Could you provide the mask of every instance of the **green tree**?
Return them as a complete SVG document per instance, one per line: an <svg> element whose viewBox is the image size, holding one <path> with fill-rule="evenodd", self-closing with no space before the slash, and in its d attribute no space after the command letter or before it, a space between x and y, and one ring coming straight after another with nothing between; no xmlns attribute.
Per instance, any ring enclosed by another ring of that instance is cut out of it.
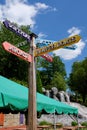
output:
<svg viewBox="0 0 87 130"><path fill-rule="evenodd" d="M4 26L1 22L0 25L0 75L2 75L8 78L11 78L19 80L26 82L27 82L28 65L29 64L25 61L24 61L21 59L7 52L3 49L2 44L5 40L6 41L16 46L19 43L23 41L24 41L24 39L18 36L17 35L6 28ZM25 26L21 26L20 28L24 31L28 33L30 33L29 28ZM26 46L24 46L23 45L22 50L27 51ZM28 50L29 49L29 45L27 45Z"/></svg>
<svg viewBox="0 0 87 130"><path fill-rule="evenodd" d="M73 63L72 70L71 75L70 73L69 84L70 86L72 90L73 90L77 93L81 95L83 100L83 103L85 103L87 95L87 59L86 57L83 61L79 62L77 62Z"/></svg>
<svg viewBox="0 0 87 130"><path fill-rule="evenodd" d="M39 71L38 70L36 76L36 80L37 92L43 93L42 92L42 81L41 80Z"/></svg>
<svg viewBox="0 0 87 130"><path fill-rule="evenodd" d="M10 79L15 81L16 82L21 84L27 86L28 76L28 62L25 61L12 54L7 52L3 49L2 44L5 40L6 41L10 43L15 46L16 46L20 43L25 41L24 38L21 37L16 35L16 34L4 27L4 26L1 22L0 25L0 75L2 75ZM39 72L37 72L37 91L40 92L42 91L41 79L40 78ZM28 34L32 33L30 32L30 28L27 26L22 26L19 28ZM29 43L24 46L20 46L19 48L24 51L27 52L29 51ZM16 24L15 24L16 26L18 25ZM26 42L27 44L27 41Z"/></svg>
<svg viewBox="0 0 87 130"><path fill-rule="evenodd" d="M52 87L55 86L58 90L59 91L65 91L66 89L66 83L63 77L59 72L55 72L55 73L51 82Z"/></svg>
<svg viewBox="0 0 87 130"><path fill-rule="evenodd" d="M52 87L51 82L53 79L55 73L58 72L59 72L64 79L65 79L66 73L64 64L60 58L61 57L53 55L53 62L49 62L43 59L41 59L39 64L41 65L40 73L42 82L42 84L45 88L50 89L48 88Z"/></svg>

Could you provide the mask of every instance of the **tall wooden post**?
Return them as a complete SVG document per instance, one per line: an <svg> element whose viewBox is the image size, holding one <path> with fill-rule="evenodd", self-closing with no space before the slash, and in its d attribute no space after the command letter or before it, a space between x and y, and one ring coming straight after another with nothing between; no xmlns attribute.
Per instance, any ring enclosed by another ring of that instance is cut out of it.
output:
<svg viewBox="0 0 87 130"><path fill-rule="evenodd" d="M31 54L32 58L32 62L29 63L29 76L28 74L29 78L28 76L29 84L28 88L29 86L28 94L28 121L27 124L28 122L27 129L28 130L37 130L37 116L36 101L36 71L35 73L36 69L35 71L36 66L35 68L35 62L34 51L35 47L34 42L35 38L35 34L32 34L31 36L30 49L29 53Z"/></svg>

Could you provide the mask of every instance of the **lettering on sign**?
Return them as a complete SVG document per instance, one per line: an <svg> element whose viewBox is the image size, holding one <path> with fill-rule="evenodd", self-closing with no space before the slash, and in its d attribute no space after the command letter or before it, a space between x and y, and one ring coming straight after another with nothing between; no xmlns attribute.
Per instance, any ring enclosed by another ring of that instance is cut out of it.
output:
<svg viewBox="0 0 87 130"><path fill-rule="evenodd" d="M41 48L35 50L34 52L34 56L39 56L52 51L62 48L66 46L72 45L73 44L79 42L79 40L82 38L78 35L75 35L73 36L57 42L52 43L54 44L50 44L47 46L45 46Z"/></svg>
<svg viewBox="0 0 87 130"><path fill-rule="evenodd" d="M5 50L19 57L19 58L23 58L21 59L25 60L29 62L32 62L32 58L31 55L25 52L14 46L7 42L3 42L2 45Z"/></svg>
<svg viewBox="0 0 87 130"><path fill-rule="evenodd" d="M28 41L32 40L30 39L30 35L27 34L21 30L8 20L4 20L6 21L3 21L4 26L8 29L14 32L18 35L28 40Z"/></svg>
<svg viewBox="0 0 87 130"><path fill-rule="evenodd" d="M52 44L57 41L48 40L44 39L36 39L35 43L36 41L36 45L39 49L40 48L44 46L48 46L46 45ZM65 46L64 49L67 49L74 50L78 47L74 44L73 45Z"/></svg>

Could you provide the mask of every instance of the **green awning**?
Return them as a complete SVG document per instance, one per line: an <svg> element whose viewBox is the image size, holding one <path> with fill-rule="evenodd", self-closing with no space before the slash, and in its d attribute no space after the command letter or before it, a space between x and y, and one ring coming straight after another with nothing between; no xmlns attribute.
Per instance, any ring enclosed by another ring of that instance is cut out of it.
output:
<svg viewBox="0 0 87 130"><path fill-rule="evenodd" d="M27 88L24 86L17 83L6 78L2 76L0 76L0 109L4 108L8 108L7 107L11 109L9 110L16 111L23 111L27 109L28 107L28 88ZM54 111L55 111L60 114L62 113L69 114L67 113L72 114L76 114L78 113L78 109L62 102L58 101L57 101L54 99L48 97L42 94L38 93L37 94L37 111L42 111L43 109L48 113L54 113Z"/></svg>

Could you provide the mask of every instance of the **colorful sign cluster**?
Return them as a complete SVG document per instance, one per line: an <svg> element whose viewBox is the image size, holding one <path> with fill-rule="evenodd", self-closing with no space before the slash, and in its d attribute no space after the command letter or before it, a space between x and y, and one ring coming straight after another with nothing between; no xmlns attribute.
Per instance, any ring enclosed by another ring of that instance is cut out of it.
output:
<svg viewBox="0 0 87 130"><path fill-rule="evenodd" d="M79 42L79 40L82 38L78 35L73 35L75 36L72 36L63 40L56 42L52 43L54 44L50 44L47 46L45 46L41 48L35 50L34 52L34 56L39 56L52 51L62 48L66 46L72 45L73 44Z"/></svg>
<svg viewBox="0 0 87 130"><path fill-rule="evenodd" d="M50 62L54 61L53 60L51 56L45 53L47 53L61 48L68 47L73 44L79 42L79 40L82 38L78 35L75 35L73 36L60 41L52 43L52 42L48 40L49 41L48 46L45 46L34 50L34 55L35 57L40 56L44 58ZM29 62L32 62L32 56L25 52L21 50L7 42L4 42L3 45L4 49L13 54ZM21 30L8 20L5 20L3 23L6 28L14 32L18 35L24 38L29 42L31 41L31 36L27 34ZM27 42L25 43L24 43L21 44L20 42L19 46L26 45L27 43Z"/></svg>

